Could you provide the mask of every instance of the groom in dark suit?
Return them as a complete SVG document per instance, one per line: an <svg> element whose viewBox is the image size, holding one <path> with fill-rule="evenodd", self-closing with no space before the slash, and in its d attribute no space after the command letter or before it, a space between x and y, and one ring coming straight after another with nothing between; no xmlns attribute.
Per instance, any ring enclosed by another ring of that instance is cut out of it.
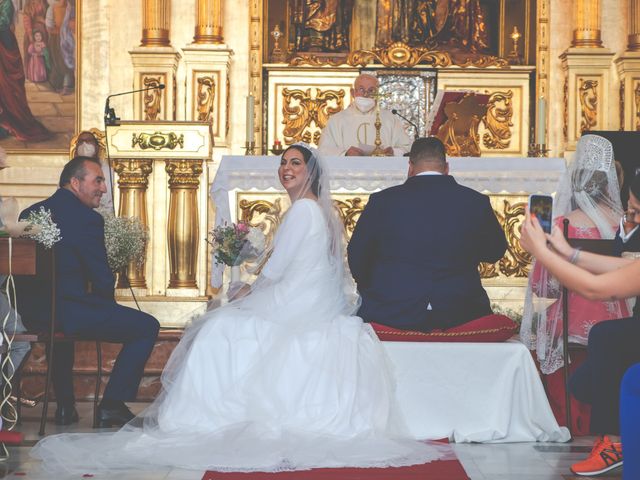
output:
<svg viewBox="0 0 640 480"><path fill-rule="evenodd" d="M108 265L104 236L104 219L95 209L106 190L105 181L99 160L87 157L76 157L65 165L60 178L60 187L51 197L28 208L20 216L25 219L31 211L39 210L41 206L51 211L52 217L61 232L61 240L55 244L56 276L56 318L60 329L67 334L102 339L110 342L123 343L123 347L117 358L98 410L98 426L105 427L124 424L134 417L124 402L135 399L145 364L153 348L159 329L159 324L155 318L143 312L119 305L114 298L114 276ZM72 374L75 346L71 343L58 343L55 348L53 366L53 384L58 406L55 416L55 424L66 425L78 420L74 397ZM29 329L43 329L47 326L32 323L49 317L42 301L22 302L23 317ZM39 294L46 299L45 292L28 292L36 298Z"/></svg>
<svg viewBox="0 0 640 480"><path fill-rule="evenodd" d="M440 140L434 137L417 139L413 144L409 156L408 180L403 184L372 194L354 230L348 249L349 266L362 298L362 304L358 313L366 322L374 322L397 328L427 332L436 329L447 329L492 313L488 297L481 284L478 268L480 262L496 262L504 255L507 245L503 231L496 218L487 196L460 185L449 175L444 146Z"/></svg>

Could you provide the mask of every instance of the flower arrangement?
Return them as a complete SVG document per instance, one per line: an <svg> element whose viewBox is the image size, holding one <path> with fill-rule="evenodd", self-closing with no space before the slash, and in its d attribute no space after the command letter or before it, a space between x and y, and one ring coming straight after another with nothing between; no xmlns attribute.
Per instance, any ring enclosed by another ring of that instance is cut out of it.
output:
<svg viewBox="0 0 640 480"><path fill-rule="evenodd" d="M207 239L208 243L212 245L215 259L217 263L232 266L238 265L244 261L258 257L264 250L266 241L264 235L260 229L250 226L244 222L239 222L236 224L225 224L214 227L210 232L210 239Z"/></svg>
<svg viewBox="0 0 640 480"><path fill-rule="evenodd" d="M138 265L142 265L145 257L144 253L148 238L148 231L138 217L117 217L108 209L100 208L96 210L103 216L105 224L104 226L105 244L109 266L113 272L119 272L132 261L135 261Z"/></svg>
<svg viewBox="0 0 640 480"><path fill-rule="evenodd" d="M55 222L53 222L50 211L41 206L38 210L30 212L25 221L29 224L26 228L23 235L36 241L48 249L52 248L54 244L61 240L60 231Z"/></svg>

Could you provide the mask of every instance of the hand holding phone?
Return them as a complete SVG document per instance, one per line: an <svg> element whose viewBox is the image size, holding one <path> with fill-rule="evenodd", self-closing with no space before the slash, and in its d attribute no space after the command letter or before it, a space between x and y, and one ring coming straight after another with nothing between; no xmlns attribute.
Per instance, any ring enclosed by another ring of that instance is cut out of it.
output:
<svg viewBox="0 0 640 480"><path fill-rule="evenodd" d="M553 215L552 214L553 198L548 195L543 195L533 194L529 196L529 212L535 215L542 228L545 233L551 233Z"/></svg>

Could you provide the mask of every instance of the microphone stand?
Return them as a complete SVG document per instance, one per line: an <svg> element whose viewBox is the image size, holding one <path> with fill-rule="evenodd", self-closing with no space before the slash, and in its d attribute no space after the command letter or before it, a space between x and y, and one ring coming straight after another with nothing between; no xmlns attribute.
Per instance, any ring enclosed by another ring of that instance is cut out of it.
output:
<svg viewBox="0 0 640 480"><path fill-rule="evenodd" d="M110 100L112 97L158 89L161 90L165 88L165 84L161 84L147 88L114 94L107 96L105 103L104 117L105 139L105 154L107 163L109 168L109 176L112 201L112 210L115 217L115 202L113 186L113 167L109 149L109 143L107 135L107 127L119 125L120 118L116 116L115 110L110 105ZM126 270L124 269L118 274L124 279L138 310L142 311L135 294L126 274Z"/></svg>
<svg viewBox="0 0 640 480"><path fill-rule="evenodd" d="M415 132L414 135L414 140L417 140L419 137L419 130L416 124L406 117L399 113L400 112L396 109L391 110L392 114L393 114L398 116L404 120L408 123L413 127Z"/></svg>

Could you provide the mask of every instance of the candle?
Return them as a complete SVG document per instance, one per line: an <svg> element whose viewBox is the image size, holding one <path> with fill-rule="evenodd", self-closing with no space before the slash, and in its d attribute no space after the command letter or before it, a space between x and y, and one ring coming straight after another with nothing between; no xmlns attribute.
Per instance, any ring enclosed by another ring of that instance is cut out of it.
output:
<svg viewBox="0 0 640 480"><path fill-rule="evenodd" d="M546 108L546 102L544 97L540 97L538 100L538 112L536 134L536 143L540 145L546 145Z"/></svg>
<svg viewBox="0 0 640 480"><path fill-rule="evenodd" d="M247 104L246 106L247 110L246 115L246 140L249 144L254 141L254 98L251 93L247 98Z"/></svg>

